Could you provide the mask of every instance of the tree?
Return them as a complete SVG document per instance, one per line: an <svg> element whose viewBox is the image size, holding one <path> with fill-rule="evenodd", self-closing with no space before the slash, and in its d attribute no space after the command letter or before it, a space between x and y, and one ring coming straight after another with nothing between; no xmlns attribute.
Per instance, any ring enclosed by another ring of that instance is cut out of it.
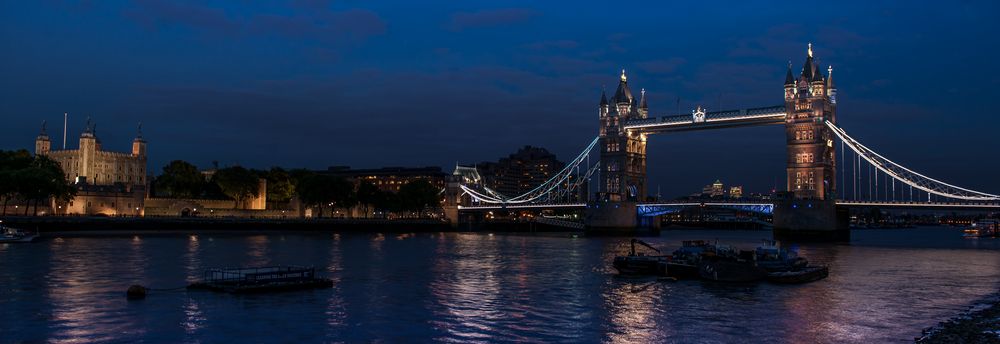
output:
<svg viewBox="0 0 1000 344"><path fill-rule="evenodd" d="M242 167L236 166L217 170L213 176L212 181L217 184L223 193L235 201L234 208L238 208L245 205L245 201L257 194L259 187L259 178L255 173Z"/></svg>
<svg viewBox="0 0 1000 344"><path fill-rule="evenodd" d="M174 198L195 198L201 195L204 188L205 180L203 176L196 166L190 163L180 160L175 160L163 167L163 173L156 180L157 189L167 197Z"/></svg>
<svg viewBox="0 0 1000 344"><path fill-rule="evenodd" d="M403 210L400 199L399 195L395 193L382 191L380 190L375 196L375 200L373 204L374 209L380 210L384 213L392 213L399 212Z"/></svg>
<svg viewBox="0 0 1000 344"><path fill-rule="evenodd" d="M378 199L380 191L375 185L367 181L361 181L357 187L356 198L359 204L363 207L366 219L370 211L369 211L372 206Z"/></svg>
<svg viewBox="0 0 1000 344"><path fill-rule="evenodd" d="M295 187L293 183L291 175L283 169L279 167L273 167L264 174L267 181L267 195L269 200L280 202L288 202L295 194Z"/></svg>
<svg viewBox="0 0 1000 344"><path fill-rule="evenodd" d="M355 202L353 186L350 182L342 178L319 174L304 174L299 174L298 181L295 190L304 205L318 208L317 218L322 216L324 206L337 207L351 207Z"/></svg>
<svg viewBox="0 0 1000 344"><path fill-rule="evenodd" d="M418 179L407 183L401 186L398 194L403 209L409 211L420 212L432 206L439 206L441 189L436 187L426 180Z"/></svg>
<svg viewBox="0 0 1000 344"><path fill-rule="evenodd" d="M66 180L64 172L58 163L43 155L37 155L33 157L26 151L22 150L14 152L8 152L0 151L0 196L4 197L3 214L6 214L7 205L10 199L18 198L26 203L24 214L27 216L32 203L37 214L38 203L54 197L57 201L67 201L75 195L76 188Z"/></svg>
<svg viewBox="0 0 1000 344"><path fill-rule="evenodd" d="M58 202L67 202L75 196L77 190L75 186L68 182L62 169L59 163L43 155L35 156L32 167L27 169L37 177L40 184L38 191L32 195L31 199L34 201L35 212L37 213L38 203L43 200L53 198Z"/></svg>
<svg viewBox="0 0 1000 344"><path fill-rule="evenodd" d="M3 205L2 214L6 214L6 209L10 200L18 196L18 186L22 183L17 179L21 175L17 172L23 169L29 167L33 159L31 154L27 151L22 149L17 151L0 151L0 195L3 199Z"/></svg>

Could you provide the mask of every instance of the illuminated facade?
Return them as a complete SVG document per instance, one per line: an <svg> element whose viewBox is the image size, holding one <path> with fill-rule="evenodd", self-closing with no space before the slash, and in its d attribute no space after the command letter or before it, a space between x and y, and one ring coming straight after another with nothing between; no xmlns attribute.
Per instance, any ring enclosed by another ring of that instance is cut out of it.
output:
<svg viewBox="0 0 1000 344"><path fill-rule="evenodd" d="M623 69L614 97L609 102L604 91L602 92L599 108L600 131L600 160L603 165L600 174L600 199L611 201L645 201L646 191L646 134L636 131L625 130L623 126L629 120L648 118L648 109L645 90L641 90L639 101L634 99L627 81L627 77Z"/></svg>
<svg viewBox="0 0 1000 344"><path fill-rule="evenodd" d="M737 199L742 198L743 194L743 187L741 186L731 186L729 190L729 197L732 198Z"/></svg>
<svg viewBox="0 0 1000 344"><path fill-rule="evenodd" d="M347 166L331 166L327 170L321 171L317 171L317 173L335 176L351 180L356 182L365 181L369 182L376 186L379 190L394 193L398 192L401 186L409 182L417 180L425 180L434 186L443 189L445 186L445 181L447 174L439 167L423 167L417 168L389 167L374 169L352 169Z"/></svg>
<svg viewBox="0 0 1000 344"><path fill-rule="evenodd" d="M96 125L88 121L86 128L79 138L79 148L74 150L52 150L50 140L43 125L41 134L35 140L35 154L47 156L61 165L67 180L83 184L98 185L113 185L118 184L132 186L144 186L146 181L146 141L142 138L141 130L132 143L132 152L115 152L102 150L101 142L96 133Z"/></svg>
<svg viewBox="0 0 1000 344"><path fill-rule="evenodd" d="M828 75L824 76L821 68L814 59L811 44L808 49L806 61L798 78L794 77L789 64L784 87L785 92L787 155L787 190L800 199L825 199L836 196L835 158L834 135L824 122L829 121L836 124L836 88L833 82L832 67L828 69Z"/></svg>
<svg viewBox="0 0 1000 344"><path fill-rule="evenodd" d="M496 162L483 162L476 165L476 169L481 177L483 185L501 194L510 196L523 194L537 187L556 174L565 167L565 163L558 160L556 156L545 149L540 147L524 146L516 152Z"/></svg>
<svg viewBox="0 0 1000 344"><path fill-rule="evenodd" d="M64 171L66 179L77 186L77 195L73 200L64 204L53 204L54 213L65 214L141 215L143 211L143 200L145 196L146 184L147 145L141 134L141 126L137 137L132 141L132 152L115 152L102 150L101 142L96 133L96 125L88 121L84 131L80 136L78 149L52 150L50 140L43 125L42 130L35 142L35 154L47 156L59 164Z"/></svg>

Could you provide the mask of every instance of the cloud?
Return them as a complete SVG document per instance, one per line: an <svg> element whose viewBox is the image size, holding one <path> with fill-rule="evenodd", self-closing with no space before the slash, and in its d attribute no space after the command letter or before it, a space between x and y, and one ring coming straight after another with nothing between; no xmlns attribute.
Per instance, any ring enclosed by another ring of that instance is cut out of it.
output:
<svg viewBox="0 0 1000 344"><path fill-rule="evenodd" d="M728 54L732 57L759 57L772 58L786 56L791 52L796 51L800 51L803 53L794 55L795 59L805 54L805 29L801 26L797 24L784 24L771 27L761 34L750 37L738 39Z"/></svg>
<svg viewBox="0 0 1000 344"><path fill-rule="evenodd" d="M333 0L292 0L291 2L294 7L310 10L325 10L330 8L333 4Z"/></svg>
<svg viewBox="0 0 1000 344"><path fill-rule="evenodd" d="M764 64L724 62L725 63L706 63L701 66L693 78L684 82L685 89L696 91L702 96L701 102L712 110L723 108L726 109L778 105L783 101L780 95L784 74L781 66Z"/></svg>
<svg viewBox="0 0 1000 344"><path fill-rule="evenodd" d="M550 41L543 41L531 43L524 46L526 49L537 50L568 50L576 48L579 46L579 43L573 40L552 40Z"/></svg>
<svg viewBox="0 0 1000 344"><path fill-rule="evenodd" d="M400 71L360 70L336 77L298 78L254 82L235 89L162 85L137 90L136 107L157 109L147 114L149 137L170 137L156 143L170 151L188 151L187 155L199 161L209 161L221 156L253 166L265 167L271 164L294 166L307 161L318 169L328 164L393 164L408 165L453 164L455 159L470 163L501 156L524 144L542 145L562 156L578 151L594 131L596 121L588 115L593 112L599 93L580 92L582 85L594 85L586 76L552 77L504 66L480 66L441 71ZM280 157L256 155L255 151L291 152ZM568 134L557 137L550 135L554 127ZM366 142L365 149L355 149L357 142ZM196 151L189 151L189 147L207 147ZM486 147L473 151L467 147Z"/></svg>
<svg viewBox="0 0 1000 344"><path fill-rule="evenodd" d="M356 40L382 34L386 31L386 25L379 15L367 9L350 9L342 11L334 11L321 1L296 2L293 7L309 9L302 11L292 11L288 14L256 13L249 13L243 16L230 16L224 10L203 5L186 4L181 2L158 0L140 0L131 8L125 10L125 16L135 21L148 30L154 30L164 26L181 26L208 33L227 36L272 35L290 39L301 39L319 41L333 41L347 38Z"/></svg>
<svg viewBox="0 0 1000 344"><path fill-rule="evenodd" d="M539 13L531 9L519 8L508 8L504 9L497 9L485 10L474 12L459 12L452 15L451 20L448 26L452 31L461 31L466 29L491 27L507 25L527 21L539 15Z"/></svg>
<svg viewBox="0 0 1000 344"><path fill-rule="evenodd" d="M227 16L222 10L208 7L184 4L179 2L156 0L140 0L135 2L136 7L125 10L125 16L136 21L145 28L152 30L161 25L179 25L226 34L234 34L240 31L241 23Z"/></svg>
<svg viewBox="0 0 1000 344"><path fill-rule="evenodd" d="M679 66L683 65L686 61L685 59L676 57L666 59L645 61L635 64L639 69L650 74L670 74L675 72Z"/></svg>
<svg viewBox="0 0 1000 344"><path fill-rule="evenodd" d="M249 23L249 31L258 34L270 34L290 38L301 38L317 40L326 40L346 37L360 39L384 33L386 29L386 25L377 14L368 10L358 9L354 9L338 12L325 12L309 16L287 16L264 14L254 17Z"/></svg>

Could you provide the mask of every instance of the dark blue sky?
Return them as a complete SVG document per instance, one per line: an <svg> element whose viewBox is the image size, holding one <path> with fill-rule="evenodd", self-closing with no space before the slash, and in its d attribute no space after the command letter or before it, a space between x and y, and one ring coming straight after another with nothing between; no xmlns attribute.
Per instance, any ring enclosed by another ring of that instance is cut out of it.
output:
<svg viewBox="0 0 1000 344"><path fill-rule="evenodd" d="M675 113L677 96L683 113L701 103L710 109L780 105L785 66L790 59L800 69L807 42L813 42L821 64L832 64L839 89L839 123L853 136L889 158L939 179L988 192L1000 192L999 113L995 108L1000 90L1000 72L993 66L1000 46L996 2L968 1L945 5L914 2L735 2L731 4L675 5L662 2L506 2L502 5L476 2L246 1L39 1L0 2L0 149L31 148L41 120L48 120L56 142L63 112L70 112L70 147L74 147L86 116L93 116L106 149L127 150L140 120L149 143L150 169L157 172L168 160L183 159L207 168L211 161L262 168L272 166L323 168L332 164L359 167L443 165L494 160L526 144L546 147L567 161L597 133L596 108L602 84L614 88L620 68L627 68L632 89L647 88L652 115ZM648 147L651 194L661 184L664 195L687 194L718 178L759 192L784 183L784 140L779 126L653 136Z"/></svg>

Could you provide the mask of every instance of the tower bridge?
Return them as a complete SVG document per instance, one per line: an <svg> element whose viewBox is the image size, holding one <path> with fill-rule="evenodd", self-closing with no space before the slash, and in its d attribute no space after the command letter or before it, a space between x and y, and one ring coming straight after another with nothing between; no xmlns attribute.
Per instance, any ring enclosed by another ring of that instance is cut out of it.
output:
<svg viewBox="0 0 1000 344"><path fill-rule="evenodd" d="M832 65L823 71L814 58L811 43L801 71L796 77L789 63L784 84L784 105L710 112L699 106L689 114L650 117L645 90L641 88L638 99L634 98L624 69L613 97L609 98L603 90L598 107L598 136L574 159L552 178L525 194L513 196L503 195L478 183L478 176L458 178L449 186L447 201L453 213L448 217L457 218L457 212L495 209L586 208L585 225L592 230L633 230L641 223L657 223L641 220L693 205L727 207L773 214L775 235L814 238L843 238L848 234L847 207L867 206L919 208L1000 209L1000 196L956 186L921 174L880 155L851 136L837 124L837 88L834 82ZM786 188L776 194L772 203L689 203L677 202L655 203L647 201L646 142L651 135L683 131L708 130L762 125L784 126L786 149ZM580 194L584 187L588 190L584 202L569 200L571 195ZM590 192L595 178L597 182L595 193Z"/></svg>

